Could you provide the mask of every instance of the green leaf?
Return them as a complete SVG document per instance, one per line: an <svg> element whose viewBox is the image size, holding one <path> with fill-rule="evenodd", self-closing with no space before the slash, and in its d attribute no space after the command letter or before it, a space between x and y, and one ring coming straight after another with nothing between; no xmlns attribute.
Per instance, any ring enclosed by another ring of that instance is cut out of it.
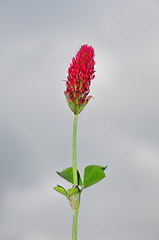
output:
<svg viewBox="0 0 159 240"><path fill-rule="evenodd" d="M98 182L104 178L105 176L104 170L105 170L107 166L103 167L98 165L90 165L86 167L84 171L84 188L86 188Z"/></svg>
<svg viewBox="0 0 159 240"><path fill-rule="evenodd" d="M66 169L61 172L57 172L57 174L69 182L71 182L73 185L73 168L71 167ZM80 174L78 170L77 169L78 184L79 186L83 186L81 176L80 178Z"/></svg>
<svg viewBox="0 0 159 240"><path fill-rule="evenodd" d="M68 197L75 194L79 193L79 192L78 188L71 188L67 190L67 195Z"/></svg>
<svg viewBox="0 0 159 240"><path fill-rule="evenodd" d="M64 195L67 196L66 190L61 186L59 185L56 186L58 187L54 187L55 190Z"/></svg>

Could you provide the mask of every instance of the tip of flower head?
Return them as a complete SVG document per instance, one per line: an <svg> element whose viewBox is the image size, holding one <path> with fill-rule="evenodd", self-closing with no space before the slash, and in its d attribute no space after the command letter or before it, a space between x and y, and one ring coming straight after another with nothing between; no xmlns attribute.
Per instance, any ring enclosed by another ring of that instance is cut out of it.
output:
<svg viewBox="0 0 159 240"><path fill-rule="evenodd" d="M88 102L92 96L88 96L90 89L90 85L95 76L94 73L95 73L94 66L95 65L94 56L95 56L93 47L88 45L89 44L85 44L80 47L80 48L76 55L72 59L72 63L71 61L70 66L68 69L68 74L66 84L66 91L64 92L67 100L67 102L70 108L74 113L75 114L79 114L83 109Z"/></svg>

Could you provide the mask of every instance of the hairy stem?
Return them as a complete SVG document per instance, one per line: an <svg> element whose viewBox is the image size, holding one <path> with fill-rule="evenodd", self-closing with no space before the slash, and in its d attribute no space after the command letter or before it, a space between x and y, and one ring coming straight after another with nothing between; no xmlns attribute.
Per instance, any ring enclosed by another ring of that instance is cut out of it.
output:
<svg viewBox="0 0 159 240"><path fill-rule="evenodd" d="M74 211L73 220L72 233L72 240L77 240L77 222L78 212Z"/></svg>
<svg viewBox="0 0 159 240"><path fill-rule="evenodd" d="M73 180L74 186L77 186L78 185L77 170L76 155L76 140L77 124L77 116L79 115L74 115L73 129L73 133L72 146L72 153L73 169Z"/></svg>

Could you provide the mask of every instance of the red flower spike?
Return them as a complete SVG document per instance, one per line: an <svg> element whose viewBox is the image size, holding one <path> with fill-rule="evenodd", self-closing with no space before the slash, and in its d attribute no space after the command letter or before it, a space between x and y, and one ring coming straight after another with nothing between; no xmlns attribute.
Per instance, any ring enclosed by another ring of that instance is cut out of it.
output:
<svg viewBox="0 0 159 240"><path fill-rule="evenodd" d="M92 96L88 96L90 89L89 89L91 82L94 78L95 77L94 72L94 67L95 63L94 58L94 50L91 46L85 45L83 45L77 53L75 57L73 57L71 64L70 62L70 66L68 69L68 75L66 83L66 90L64 93L66 97L67 102L70 108L74 113L76 115L80 113L86 105L90 99L91 97Z"/></svg>

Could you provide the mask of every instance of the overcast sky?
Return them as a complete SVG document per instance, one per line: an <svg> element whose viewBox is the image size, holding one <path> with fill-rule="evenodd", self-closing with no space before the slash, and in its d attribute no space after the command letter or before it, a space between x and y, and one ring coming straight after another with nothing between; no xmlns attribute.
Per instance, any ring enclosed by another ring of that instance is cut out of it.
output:
<svg viewBox="0 0 159 240"><path fill-rule="evenodd" d="M78 240L104 240L159 240L159 234L159 123L159 0L95 0L44 0L0 0L0 185L1 189L0 200L0 239L5 240L70 240L72 229L72 210L64 197L53 190L53 186L60 184L67 188L72 186L56 175L56 170L60 171L72 165L71 150L73 115L68 107L64 96L65 84L63 80L67 78L67 70L71 60L82 44L89 44L95 48L96 76L91 85L91 94L93 98L78 117L77 150L78 167L83 178L84 167L90 164L108 165L106 172L106 178L99 183L83 191L78 220Z"/></svg>

